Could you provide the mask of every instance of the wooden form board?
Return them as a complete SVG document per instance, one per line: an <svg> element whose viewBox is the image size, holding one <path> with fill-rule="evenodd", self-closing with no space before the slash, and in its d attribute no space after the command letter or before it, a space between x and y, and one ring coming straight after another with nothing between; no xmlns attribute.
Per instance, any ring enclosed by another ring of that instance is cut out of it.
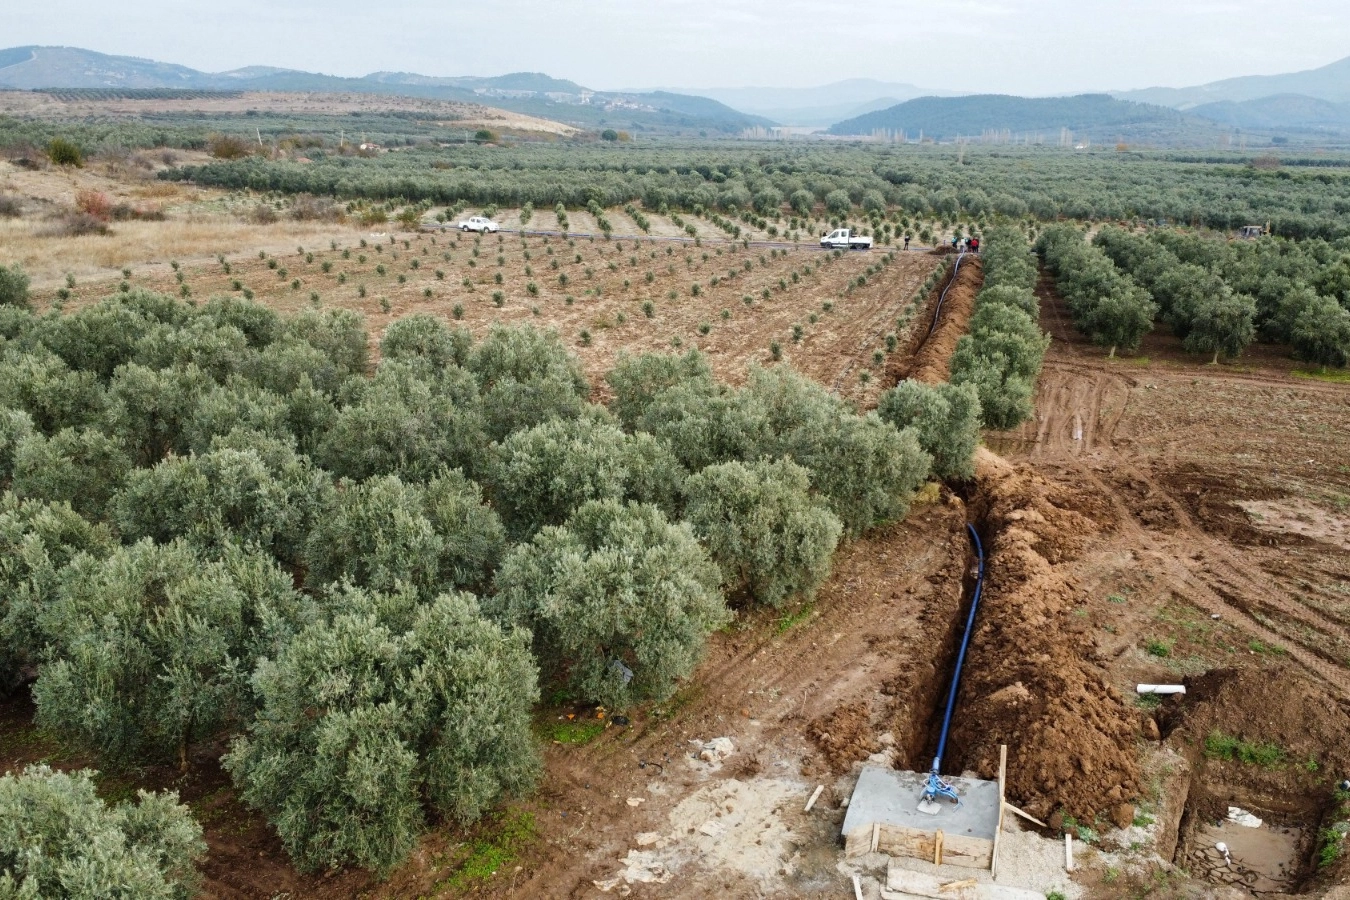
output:
<svg viewBox="0 0 1350 900"><path fill-rule="evenodd" d="M845 838L845 856L850 857L863 855L871 851L885 853L892 856L922 859L931 863L938 857L940 839L941 864L976 869L990 869L993 855L993 841L960 835L943 834L939 840L938 834L896 825L874 824L857 828ZM873 847L874 832L877 844Z"/></svg>

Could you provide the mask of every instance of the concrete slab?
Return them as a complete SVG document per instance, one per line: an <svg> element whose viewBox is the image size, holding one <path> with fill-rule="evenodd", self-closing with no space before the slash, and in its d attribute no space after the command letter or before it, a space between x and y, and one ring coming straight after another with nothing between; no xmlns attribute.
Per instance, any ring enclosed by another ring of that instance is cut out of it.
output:
<svg viewBox="0 0 1350 900"><path fill-rule="evenodd" d="M919 812L917 808L928 774L868 766L863 769L848 806L842 832L846 837L856 828L875 824L900 826L931 833L941 830L946 835L961 835L993 842L999 821L1000 796L997 782L955 777L948 779L961 799L959 807L948 800L939 800L940 810L935 816Z"/></svg>

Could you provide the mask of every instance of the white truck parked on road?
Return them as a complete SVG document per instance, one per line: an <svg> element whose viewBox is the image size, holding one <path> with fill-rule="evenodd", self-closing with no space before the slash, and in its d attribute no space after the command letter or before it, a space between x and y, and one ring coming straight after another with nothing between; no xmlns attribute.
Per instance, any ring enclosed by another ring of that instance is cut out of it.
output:
<svg viewBox="0 0 1350 900"><path fill-rule="evenodd" d="M842 249L865 250L871 249L873 245L873 238L869 236L854 235L848 228L840 228L832 231L822 237L820 242L821 248L832 249Z"/></svg>
<svg viewBox="0 0 1350 900"><path fill-rule="evenodd" d="M457 227L462 231L466 232L471 231L482 233L496 233L499 229L498 223L482 216L474 216L459 222Z"/></svg>

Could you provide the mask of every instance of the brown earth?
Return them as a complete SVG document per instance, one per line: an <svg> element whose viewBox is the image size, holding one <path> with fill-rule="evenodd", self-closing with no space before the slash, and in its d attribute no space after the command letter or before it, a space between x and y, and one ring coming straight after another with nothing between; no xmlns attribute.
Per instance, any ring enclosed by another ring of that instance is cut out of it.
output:
<svg viewBox="0 0 1350 900"><path fill-rule="evenodd" d="M961 336L966 333L975 308L975 299L982 283L982 266L978 256L964 255L954 274L949 274L935 291L922 316L918 316L910 357L896 360L888 370L894 381L913 379L931 384L944 382L949 378L951 357Z"/></svg>

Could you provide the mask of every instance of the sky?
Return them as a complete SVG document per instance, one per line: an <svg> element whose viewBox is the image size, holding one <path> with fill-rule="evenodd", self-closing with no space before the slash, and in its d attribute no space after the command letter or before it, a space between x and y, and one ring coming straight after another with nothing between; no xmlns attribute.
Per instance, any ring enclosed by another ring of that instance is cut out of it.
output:
<svg viewBox="0 0 1350 900"><path fill-rule="evenodd" d="M384 69L442 76L540 71L602 90L668 86L695 88L758 86L808 87L851 78L870 78L956 91L1036 95L1156 86L1187 86L1240 75L1279 73L1314 68L1350 55L1350 5L1340 0L1061 0L773 0L325 0L231 0L225 3L177 0L48 0L7 5L0 28L0 47L33 44L77 46L105 53L145 57L211 72L262 64L355 77Z"/></svg>

